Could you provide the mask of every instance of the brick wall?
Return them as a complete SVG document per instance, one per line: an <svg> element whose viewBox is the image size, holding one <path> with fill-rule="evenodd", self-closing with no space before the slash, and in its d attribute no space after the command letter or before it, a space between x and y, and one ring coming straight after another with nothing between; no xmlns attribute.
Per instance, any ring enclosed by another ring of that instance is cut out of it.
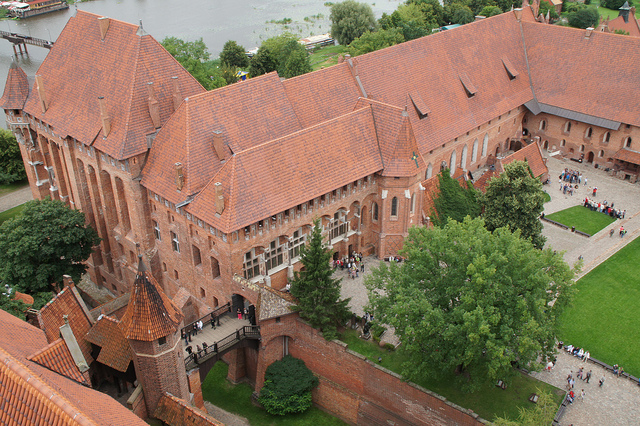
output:
<svg viewBox="0 0 640 426"><path fill-rule="evenodd" d="M193 397L193 405L202 410L206 411L203 398L199 369L195 368L187 373L187 378L189 386L189 390Z"/></svg>
<svg viewBox="0 0 640 426"><path fill-rule="evenodd" d="M145 402L143 389L141 385L138 385L132 394L127 401L127 407L135 414L139 417L143 419L148 418L148 414Z"/></svg>

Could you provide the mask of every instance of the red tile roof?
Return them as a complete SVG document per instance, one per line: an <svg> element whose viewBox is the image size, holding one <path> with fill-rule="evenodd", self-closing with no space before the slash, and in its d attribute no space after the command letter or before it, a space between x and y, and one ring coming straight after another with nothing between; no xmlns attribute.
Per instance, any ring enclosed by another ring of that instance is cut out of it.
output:
<svg viewBox="0 0 640 426"><path fill-rule="evenodd" d="M495 169L489 169L478 178L473 183L474 188L485 193L489 182L493 177L498 176L500 172Z"/></svg>
<svg viewBox="0 0 640 426"><path fill-rule="evenodd" d="M12 62L8 73L3 95L0 99L0 107L4 109L22 109L29 94L29 83L25 72L14 62Z"/></svg>
<svg viewBox="0 0 640 426"><path fill-rule="evenodd" d="M630 150L622 148L614 155L614 159L638 165L640 165L640 153Z"/></svg>
<svg viewBox="0 0 640 426"><path fill-rule="evenodd" d="M81 384L86 386L90 386L90 379L88 373L82 373L75 362L67 345L64 340L61 338L46 346L27 358L28 359L64 376L76 381Z"/></svg>
<svg viewBox="0 0 640 426"><path fill-rule="evenodd" d="M148 150L145 135L155 130L149 114L148 99L148 83L153 81L159 106L161 122L165 122L173 112L173 86L172 77L177 76L182 97L187 97L205 91L200 85L156 40L140 31L138 26L111 19L103 41L97 15L78 10L76 15L70 19L36 74L42 76L44 89L49 106L44 114L41 109L37 90L33 90L24 107L25 111L52 126L54 131L63 136L67 134L87 144L93 143L96 148L117 159L124 159ZM103 138L98 96L104 96L111 123L111 131L107 137Z"/></svg>
<svg viewBox="0 0 640 426"><path fill-rule="evenodd" d="M540 177L548 173L548 169L545 163L539 146L537 142L533 142L503 159L499 160L503 169L508 164L514 161L526 161L533 172L534 177Z"/></svg>
<svg viewBox="0 0 640 426"><path fill-rule="evenodd" d="M30 295L16 291L15 290L13 300L20 300L26 304L29 305L33 305L34 301L34 298Z"/></svg>
<svg viewBox="0 0 640 426"><path fill-rule="evenodd" d="M155 279L145 268L141 260L135 280L129 304L120 324L122 330L126 339L145 341L152 341L170 335L176 331L184 317L182 313L165 294Z"/></svg>
<svg viewBox="0 0 640 426"><path fill-rule="evenodd" d="M612 20L607 23L608 28L613 32L616 30L622 30L628 32L630 36L636 37L640 37L640 21L636 18L634 14L629 13L629 17L628 22L625 22L623 17L619 16Z"/></svg>
<svg viewBox="0 0 640 426"><path fill-rule="evenodd" d="M154 414L154 417L171 426L224 426L224 424L216 420L215 418L188 404L183 400L176 397L166 392L160 400Z"/></svg>
<svg viewBox="0 0 640 426"><path fill-rule="evenodd" d="M85 337L87 341L101 347L100 352L96 360L101 363L122 372L126 372L133 358L131 348L117 320L104 315L103 314Z"/></svg>
<svg viewBox="0 0 640 426"><path fill-rule="evenodd" d="M41 328L45 333L48 341L52 342L56 340L60 337L60 327L65 324L64 316L68 316L69 324L86 360L89 366L93 360L91 353L91 346L84 338L92 326L93 320L90 315L88 310L73 284L66 287L39 311L38 318Z"/></svg>
<svg viewBox="0 0 640 426"><path fill-rule="evenodd" d="M236 154L224 165L220 171L185 210L224 232L231 232L291 207L310 200L381 170L383 166L380 155L371 108L363 108L338 118ZM215 182L221 182L225 201L225 209L219 217L215 214Z"/></svg>

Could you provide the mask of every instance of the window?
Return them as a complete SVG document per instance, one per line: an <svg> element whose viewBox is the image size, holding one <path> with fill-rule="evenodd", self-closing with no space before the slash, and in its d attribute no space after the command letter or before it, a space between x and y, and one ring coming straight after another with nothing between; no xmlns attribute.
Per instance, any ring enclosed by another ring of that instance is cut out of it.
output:
<svg viewBox="0 0 640 426"><path fill-rule="evenodd" d="M206 298L206 292L204 288L200 287L200 296L202 299Z"/></svg>
<svg viewBox="0 0 640 426"><path fill-rule="evenodd" d="M413 214L415 209L415 192L411 197L410 209L410 213Z"/></svg>
<svg viewBox="0 0 640 426"><path fill-rule="evenodd" d="M599 150L598 156L599 158L603 158L604 154L604 152L602 149L600 152Z"/></svg>
<svg viewBox="0 0 640 426"><path fill-rule="evenodd" d="M177 270L174 270L174 276L175 280L179 280L179 274Z"/></svg>
<svg viewBox="0 0 640 426"><path fill-rule="evenodd" d="M166 337L160 337L158 340L158 345L161 346L166 344Z"/></svg>
<svg viewBox="0 0 640 426"><path fill-rule="evenodd" d="M585 148L585 145L581 145L579 150L580 152L584 152Z"/></svg>
<svg viewBox="0 0 640 426"><path fill-rule="evenodd" d="M260 275L259 268L259 262L258 258L255 253L255 248L248 251L250 252L245 253L245 259L243 265L243 271L245 279L250 279Z"/></svg>
<svg viewBox="0 0 640 426"><path fill-rule="evenodd" d="M478 144L478 140L477 137L474 141L472 148L472 150L471 163L475 163L477 159Z"/></svg>
<svg viewBox="0 0 640 426"><path fill-rule="evenodd" d="M197 266L201 265L202 261L201 258L201 254L200 250L197 246L193 245L192 244L193 259L194 265Z"/></svg>
<svg viewBox="0 0 640 426"><path fill-rule="evenodd" d="M564 132L568 134L570 133L572 125L570 121L567 121L565 124Z"/></svg>
<svg viewBox="0 0 640 426"><path fill-rule="evenodd" d="M172 245L173 250L179 253L180 251L180 246L177 234L171 231L170 233L171 237Z"/></svg>
<svg viewBox="0 0 640 426"><path fill-rule="evenodd" d="M428 179L432 177L433 168L431 163L429 163L426 172L425 179Z"/></svg>
<svg viewBox="0 0 640 426"><path fill-rule="evenodd" d="M213 278L220 276L220 272L219 263L217 259L213 257L210 258L211 264L211 273Z"/></svg>
<svg viewBox="0 0 640 426"><path fill-rule="evenodd" d="M284 248L282 244L280 244L280 239L279 237L270 243L269 250L265 252L265 259L266 267L267 271L269 271L283 264L284 258L283 254Z"/></svg>
<svg viewBox="0 0 640 426"><path fill-rule="evenodd" d="M631 137L627 137L625 140L624 147L629 148L631 147L632 140Z"/></svg>
<svg viewBox="0 0 640 426"><path fill-rule="evenodd" d="M158 222L154 220L153 222L154 234L156 240L161 241L161 237L160 230Z"/></svg>
<svg viewBox="0 0 640 426"><path fill-rule="evenodd" d="M546 129L546 120L541 120L539 124L539 130L541 131L545 131Z"/></svg>
<svg viewBox="0 0 640 426"><path fill-rule="evenodd" d="M329 237L330 241L336 238L346 234L348 230L348 225L344 211L340 210L334 214L332 221L330 222Z"/></svg>
<svg viewBox="0 0 640 426"><path fill-rule="evenodd" d="M450 172L451 176L453 176L455 172L456 168L456 161L457 155L455 149L451 154L450 160L449 165L450 163Z"/></svg>
<svg viewBox="0 0 640 426"><path fill-rule="evenodd" d="M590 126L589 129L588 127L585 133L585 138L591 138L592 136L593 130Z"/></svg>
<svg viewBox="0 0 640 426"><path fill-rule="evenodd" d="M564 140L561 140L561 144L560 145L561 147L565 147L566 143L566 140L562 139Z"/></svg>
<svg viewBox="0 0 640 426"><path fill-rule="evenodd" d="M466 169L467 155L468 150L466 144L463 148L461 156L460 167L464 170Z"/></svg>
<svg viewBox="0 0 640 426"><path fill-rule="evenodd" d="M398 198L394 196L391 202L391 216L397 216L398 212Z"/></svg>
<svg viewBox="0 0 640 426"><path fill-rule="evenodd" d="M487 156L488 142L488 134L485 134L483 141L482 148L481 157L483 157L483 158Z"/></svg>
<svg viewBox="0 0 640 426"><path fill-rule="evenodd" d="M305 236L302 232L303 228L299 228L298 230L294 231L293 235L290 240L289 251L289 259L293 259L299 256L301 247L304 245L305 240Z"/></svg>
<svg viewBox="0 0 640 426"><path fill-rule="evenodd" d="M610 132L607 131L603 136L603 138L602 143L607 144L609 143L610 139Z"/></svg>
<svg viewBox="0 0 640 426"><path fill-rule="evenodd" d="M374 203L373 201L371 209L372 211L372 220L374 221L378 221L378 205L375 201Z"/></svg>

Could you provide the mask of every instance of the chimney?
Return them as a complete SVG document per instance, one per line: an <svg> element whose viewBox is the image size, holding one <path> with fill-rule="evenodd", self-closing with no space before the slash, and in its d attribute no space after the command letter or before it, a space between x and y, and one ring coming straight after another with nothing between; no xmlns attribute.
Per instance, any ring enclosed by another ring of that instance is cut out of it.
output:
<svg viewBox="0 0 640 426"><path fill-rule="evenodd" d="M177 189L180 190L184 187L185 179L183 172L183 168L182 163L178 162L176 163L175 164L175 181Z"/></svg>
<svg viewBox="0 0 640 426"><path fill-rule="evenodd" d="M173 76L175 77L172 77L173 87L173 95L172 93L173 101L174 111L178 109L183 100L180 94L179 85L177 76Z"/></svg>
<svg viewBox="0 0 640 426"><path fill-rule="evenodd" d="M591 36L594 30L594 28L593 27L589 27L585 29L585 34L584 38L587 39L589 39Z"/></svg>
<svg viewBox="0 0 640 426"><path fill-rule="evenodd" d="M148 92L149 96L148 101L149 113L155 129L161 127L160 115L159 108L159 103L156 98L154 89L153 82L149 82L147 88L148 86Z"/></svg>
<svg viewBox="0 0 640 426"><path fill-rule="evenodd" d="M523 10L521 8L517 8L513 10L515 16L518 22L521 22Z"/></svg>
<svg viewBox="0 0 640 426"><path fill-rule="evenodd" d="M214 184L215 190L215 212L217 215L221 215L223 213L225 205L224 204L224 197L222 189L222 185L221 182L217 182Z"/></svg>
<svg viewBox="0 0 640 426"><path fill-rule="evenodd" d="M106 103L103 96L99 96L101 97L98 97L99 102L101 119L102 123L103 133L105 138L109 135L110 131L110 118L107 113Z"/></svg>
<svg viewBox="0 0 640 426"><path fill-rule="evenodd" d="M220 161L224 161L226 158L226 153L224 149L224 144L223 140L222 131L218 130L217 131L213 131L213 147Z"/></svg>
<svg viewBox="0 0 640 426"><path fill-rule="evenodd" d="M36 81L37 86L37 90L40 101L40 105L43 113L45 113L48 108L48 104L45 93L42 77L41 75L36 75L35 79Z"/></svg>
<svg viewBox="0 0 640 426"><path fill-rule="evenodd" d="M106 17L102 17L98 18L101 36L101 40L104 40L110 24L110 18Z"/></svg>

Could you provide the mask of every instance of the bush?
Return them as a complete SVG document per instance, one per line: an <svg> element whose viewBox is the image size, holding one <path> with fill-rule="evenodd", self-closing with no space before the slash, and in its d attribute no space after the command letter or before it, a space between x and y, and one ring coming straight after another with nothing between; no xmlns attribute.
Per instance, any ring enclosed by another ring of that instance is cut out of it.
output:
<svg viewBox="0 0 640 426"><path fill-rule="evenodd" d="M589 6L570 13L568 17L568 21L570 26L577 28L582 28L584 29L590 27L595 28L599 21L599 13L595 7Z"/></svg>
<svg viewBox="0 0 640 426"><path fill-rule="evenodd" d="M311 407L312 403L312 399L311 390L318 385L319 381L301 360L288 355L281 360L275 362L268 367L265 373L265 383L260 393L259 401L268 413L274 415L285 415L291 413L302 413Z"/></svg>
<svg viewBox="0 0 640 426"><path fill-rule="evenodd" d="M26 179L27 178L19 146L14 135L9 131L4 129L0 129L0 184L8 184Z"/></svg>

